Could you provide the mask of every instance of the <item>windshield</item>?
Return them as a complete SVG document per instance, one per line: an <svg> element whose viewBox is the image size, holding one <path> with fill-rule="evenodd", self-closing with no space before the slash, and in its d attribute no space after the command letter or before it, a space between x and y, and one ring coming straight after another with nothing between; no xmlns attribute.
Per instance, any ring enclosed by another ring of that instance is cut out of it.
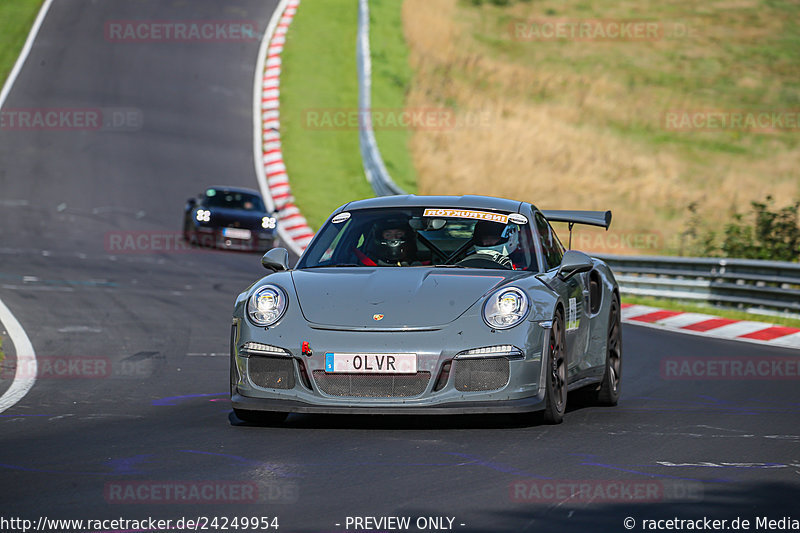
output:
<svg viewBox="0 0 800 533"><path fill-rule="evenodd" d="M250 211L265 212L266 210L260 197L256 195L248 193L212 189L208 189L205 193L204 206L209 207L224 208Z"/></svg>
<svg viewBox="0 0 800 533"><path fill-rule="evenodd" d="M413 267L428 266L526 270L538 271L529 228L526 219L520 215L489 211L420 207L412 208L367 209L340 213L333 217L322 229L299 263L297 268L348 266L361 267Z"/></svg>

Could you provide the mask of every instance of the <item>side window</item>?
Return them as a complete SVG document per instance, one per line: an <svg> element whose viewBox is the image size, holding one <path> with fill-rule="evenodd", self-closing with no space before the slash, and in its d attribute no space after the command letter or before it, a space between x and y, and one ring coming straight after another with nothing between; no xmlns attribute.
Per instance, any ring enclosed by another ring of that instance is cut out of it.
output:
<svg viewBox="0 0 800 533"><path fill-rule="evenodd" d="M546 264L546 269L556 268L560 263L564 253L564 249L557 237L548 223L540 213L537 213L535 217L537 231L541 240L542 249Z"/></svg>

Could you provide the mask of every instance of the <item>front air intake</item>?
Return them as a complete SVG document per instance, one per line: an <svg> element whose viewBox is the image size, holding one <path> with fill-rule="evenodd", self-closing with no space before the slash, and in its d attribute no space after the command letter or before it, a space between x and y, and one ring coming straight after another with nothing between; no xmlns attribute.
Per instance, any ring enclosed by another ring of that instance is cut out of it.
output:
<svg viewBox="0 0 800 533"><path fill-rule="evenodd" d="M495 358L469 359L455 359L454 364L454 385L457 390L466 392L473 391L488 391L501 389L506 386L509 380L510 372L509 360L503 356Z"/></svg>
<svg viewBox="0 0 800 533"><path fill-rule="evenodd" d="M313 375L314 381L321 392L331 396L370 398L412 397L421 395L426 389L431 377L430 372L418 372L414 374L341 374L327 373L322 370L314 370Z"/></svg>
<svg viewBox="0 0 800 533"><path fill-rule="evenodd" d="M265 357L252 355L248 360L248 374L251 382L255 385L262 388L283 389L292 389L295 385L295 375L293 359L285 357Z"/></svg>

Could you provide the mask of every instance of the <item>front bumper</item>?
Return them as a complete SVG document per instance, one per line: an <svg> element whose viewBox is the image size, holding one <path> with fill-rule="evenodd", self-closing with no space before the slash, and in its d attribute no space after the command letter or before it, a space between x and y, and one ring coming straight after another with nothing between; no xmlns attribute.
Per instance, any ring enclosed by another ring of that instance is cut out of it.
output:
<svg viewBox="0 0 800 533"><path fill-rule="evenodd" d="M302 401L276 398L277 399L254 398L235 393L231 397L233 408L245 410L259 411L321 414L364 414L411 415L500 414L522 413L538 411L545 409L545 401L543 393L531 397L512 400L492 400L452 402L445 404L411 406L407 405L384 405L367 407L359 403L354 402L349 405L330 405L323 403L310 404Z"/></svg>
<svg viewBox="0 0 800 533"><path fill-rule="evenodd" d="M234 318L231 341L231 399L234 408L242 410L340 414L425 414L512 413L529 412L544 409L544 376L542 363L545 347L549 345L549 329L534 321L527 321L516 328L500 331L474 327L476 316L463 316L452 324L427 330L391 331L359 331L312 327L305 322L299 327L256 328L243 318ZM339 391L332 393L316 377L326 377L324 362L326 352L391 353L417 353L419 373L428 373L429 377L420 392L403 396L381 395L350 395ZM465 361L498 360L497 356L476 357L466 360L456 359L456 355L466 350L496 345L513 345L522 351L522 357L507 357L507 381L487 390L471 390L457 379L458 364ZM251 361L258 357L243 350L243 346L250 341L285 349L285 354L277 356L285 370L276 388L256 384L251 373ZM305 341L314 349L311 356L303 355L301 345Z"/></svg>
<svg viewBox="0 0 800 533"><path fill-rule="evenodd" d="M195 230L195 237L196 241L199 245L204 247L242 251L266 251L270 249L274 246L277 234L275 232L251 230L251 237L248 239L242 239L227 237L222 234L223 228L206 228L200 227Z"/></svg>

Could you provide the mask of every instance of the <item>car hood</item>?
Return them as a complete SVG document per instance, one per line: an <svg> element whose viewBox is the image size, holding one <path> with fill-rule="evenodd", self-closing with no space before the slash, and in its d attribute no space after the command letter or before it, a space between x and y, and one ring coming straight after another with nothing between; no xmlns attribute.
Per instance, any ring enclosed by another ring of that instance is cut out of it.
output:
<svg viewBox="0 0 800 533"><path fill-rule="evenodd" d="M211 225L217 227L238 227L250 229L261 229L262 218L268 215L263 212L221 208L208 208L211 212Z"/></svg>
<svg viewBox="0 0 800 533"><path fill-rule="evenodd" d="M292 278L304 317L311 323L329 326L361 328L389 328L438 326L452 322L489 291L511 278L520 277L520 272L464 270L453 271L440 268L407 267L349 268L340 267L292 271Z"/></svg>

